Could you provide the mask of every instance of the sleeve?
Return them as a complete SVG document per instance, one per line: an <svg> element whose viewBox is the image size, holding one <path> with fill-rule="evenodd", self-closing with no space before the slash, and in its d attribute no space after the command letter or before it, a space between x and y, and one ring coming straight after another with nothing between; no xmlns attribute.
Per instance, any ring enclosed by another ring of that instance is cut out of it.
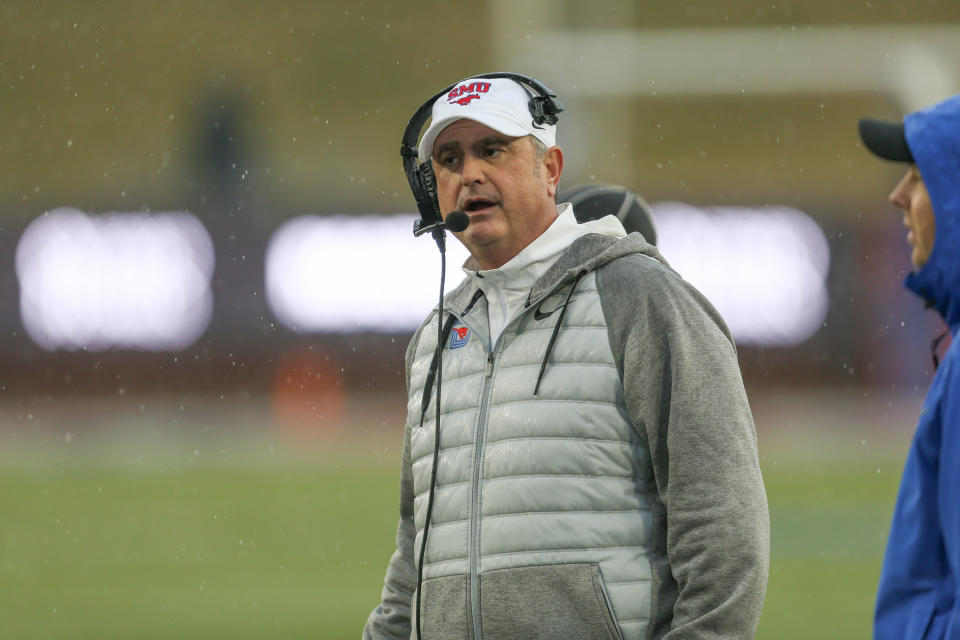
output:
<svg viewBox="0 0 960 640"><path fill-rule="evenodd" d="M878 639L897 638L943 638L957 588L949 566L944 536L945 524L941 520L939 504L952 504L948 495L960 480L956 462L960 457L960 444L955 437L946 437L957 431L960 414L956 393L960 393L956 379L944 366L933 384L923 407L913 442L904 467L879 584L874 621L874 637Z"/></svg>
<svg viewBox="0 0 960 640"><path fill-rule="evenodd" d="M671 640L686 638L754 638L766 589L769 565L769 513L759 464L755 429L742 381L734 344L721 317L703 296L668 268L642 255L614 261L602 271L598 286L615 356L622 371L625 403L632 421L649 445L655 487L661 503L653 507L654 523L652 539L653 590L650 622L653 634Z"/></svg>
<svg viewBox="0 0 960 640"><path fill-rule="evenodd" d="M363 631L363 640L409 640L411 632L411 602L415 592L417 575L414 552L416 531L414 521L414 502L415 492L412 473L410 432L410 419L404 431L400 494L400 516L396 537L396 548L388 564L380 603L370 615ZM410 390L411 367L419 337L425 329L422 325L409 344L406 355L406 378L408 395Z"/></svg>
<svg viewBox="0 0 960 640"><path fill-rule="evenodd" d="M414 551L415 529L413 515L413 483L410 462L410 448L409 429L404 438L403 455L403 469L401 482L400 515L396 538L397 547L389 562L381 597L381 602L372 612L363 631L363 640L408 640L411 632L411 601L415 591L417 574L414 559Z"/></svg>

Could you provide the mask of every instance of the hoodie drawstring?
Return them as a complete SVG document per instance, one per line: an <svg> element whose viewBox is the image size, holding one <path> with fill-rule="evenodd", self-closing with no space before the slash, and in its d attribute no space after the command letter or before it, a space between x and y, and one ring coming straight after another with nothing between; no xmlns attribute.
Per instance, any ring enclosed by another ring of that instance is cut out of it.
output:
<svg viewBox="0 0 960 640"><path fill-rule="evenodd" d="M539 387L545 372L545 369L560 329L564 315L570 302L573 293L579 281L586 273L586 271L581 271L574 280L571 286L567 297L562 307L557 321L547 347L541 366L534 391L534 395L538 394Z"/></svg>
<svg viewBox="0 0 960 640"><path fill-rule="evenodd" d="M434 353L428 372L422 396L421 405L422 416L421 417L421 426L430 400L434 381L439 363L438 357L442 349L437 349ZM450 335L453 325L457 318L452 313L448 315L443 327L440 338L440 344L445 344ZM465 316L470 311L481 296L482 292L478 289L461 315Z"/></svg>
<svg viewBox="0 0 960 640"><path fill-rule="evenodd" d="M946 328L941 334L931 341L931 354L935 371L938 369L940 360L937 353L937 349L940 344L950 333L950 329Z"/></svg>
<svg viewBox="0 0 960 640"><path fill-rule="evenodd" d="M422 426L427 409L431 396L434 381L439 361L438 357L443 347L436 349L429 368L423 391L421 402L421 426ZM443 326L439 340L442 346L450 336L451 330L456 318L453 314L449 314Z"/></svg>

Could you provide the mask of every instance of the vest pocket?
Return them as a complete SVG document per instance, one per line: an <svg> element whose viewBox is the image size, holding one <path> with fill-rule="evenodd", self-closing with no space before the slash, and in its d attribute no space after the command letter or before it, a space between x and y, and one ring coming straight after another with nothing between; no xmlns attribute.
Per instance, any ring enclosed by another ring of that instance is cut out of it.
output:
<svg viewBox="0 0 960 640"><path fill-rule="evenodd" d="M467 607L467 575L454 575L424 580L421 586L422 591L421 604L421 630L424 640L437 638L454 640L469 638ZM411 601L411 618L415 616L416 600L416 592ZM416 626L412 626L411 638L416 639Z"/></svg>
<svg viewBox="0 0 960 640"><path fill-rule="evenodd" d="M480 575L481 627L484 640L557 640L574 638L585 640L621 640L620 631L615 621L603 585L599 567L597 563L576 563L513 568L486 572Z"/></svg>
<svg viewBox="0 0 960 640"><path fill-rule="evenodd" d="M610 617L615 637L618 640L623 640L622 632L617 621L614 609L601 572L599 566L595 564L597 581L606 606L607 611Z"/></svg>

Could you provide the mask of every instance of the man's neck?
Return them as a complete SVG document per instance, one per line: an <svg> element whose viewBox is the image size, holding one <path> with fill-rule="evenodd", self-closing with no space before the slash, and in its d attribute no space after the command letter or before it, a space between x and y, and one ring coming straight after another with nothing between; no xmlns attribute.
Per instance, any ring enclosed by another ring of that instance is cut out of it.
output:
<svg viewBox="0 0 960 640"><path fill-rule="evenodd" d="M471 254L471 259L467 266L474 270L487 270L498 269L514 258L548 229L557 218L555 206L552 204L554 215L548 219L536 235L532 237L521 247L511 247L497 243L481 247L482 251Z"/></svg>

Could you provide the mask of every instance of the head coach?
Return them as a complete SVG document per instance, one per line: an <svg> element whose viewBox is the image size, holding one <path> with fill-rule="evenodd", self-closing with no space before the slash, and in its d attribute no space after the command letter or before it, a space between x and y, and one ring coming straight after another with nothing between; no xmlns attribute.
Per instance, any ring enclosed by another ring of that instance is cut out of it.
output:
<svg viewBox="0 0 960 640"><path fill-rule="evenodd" d="M548 639L753 638L768 580L769 520L753 425L732 339L722 319L703 296L677 275L639 233L627 235L614 215L578 225L571 205L554 203L565 155L555 141L560 103L545 85L520 74L497 73L471 77L448 87L422 105L405 133L402 154L426 229L446 225L469 250L465 280L425 319L406 350L407 413L402 459L400 516L396 550L389 563L381 599L362 632L365 639ZM432 120L417 144L416 139L428 116Z"/></svg>

